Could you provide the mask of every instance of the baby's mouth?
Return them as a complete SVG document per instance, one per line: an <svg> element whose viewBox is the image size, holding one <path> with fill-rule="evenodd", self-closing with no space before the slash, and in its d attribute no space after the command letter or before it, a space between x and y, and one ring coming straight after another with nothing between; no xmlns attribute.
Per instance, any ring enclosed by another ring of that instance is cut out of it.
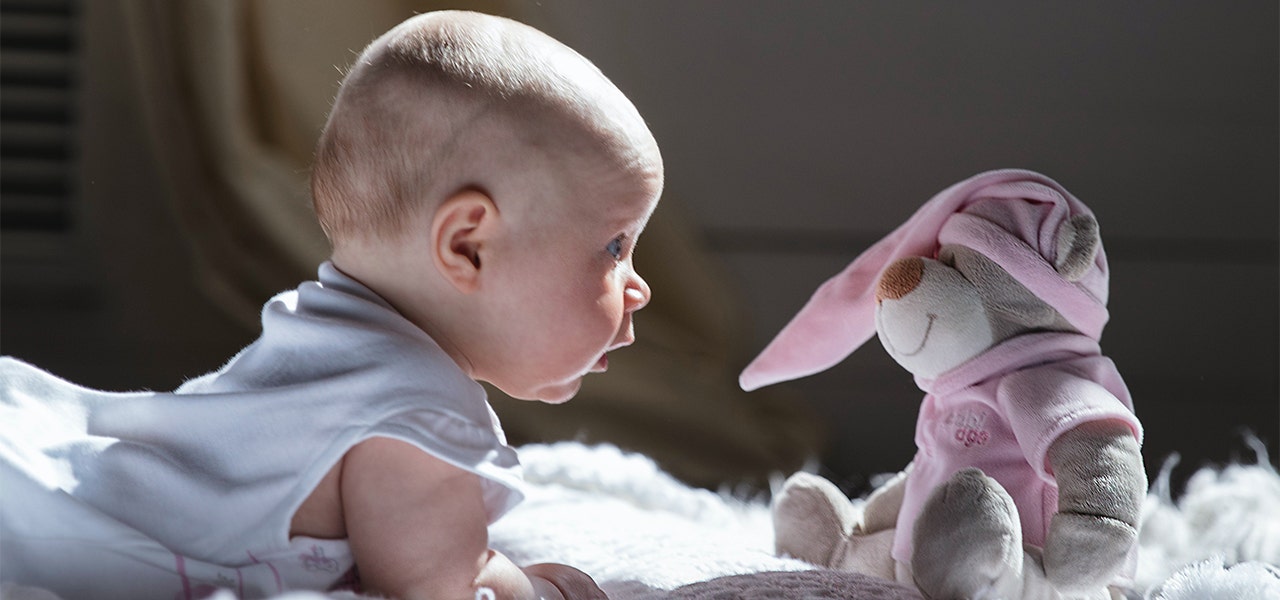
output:
<svg viewBox="0 0 1280 600"><path fill-rule="evenodd" d="M607 371L608 367L608 358L607 354L602 354L597 362L590 370L590 372L597 373L601 373Z"/></svg>

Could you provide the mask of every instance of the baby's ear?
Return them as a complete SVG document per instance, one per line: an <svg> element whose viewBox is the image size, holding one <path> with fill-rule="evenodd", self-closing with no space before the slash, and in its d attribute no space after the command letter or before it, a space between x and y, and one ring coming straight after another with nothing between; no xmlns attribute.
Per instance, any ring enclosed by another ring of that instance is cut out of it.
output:
<svg viewBox="0 0 1280 600"><path fill-rule="evenodd" d="M443 201L436 210L432 220L432 258L438 270L455 288L464 293L475 291L479 273L483 265L482 256L485 243L497 220L497 208L489 196L477 190L468 189L457 193Z"/></svg>
<svg viewBox="0 0 1280 600"><path fill-rule="evenodd" d="M1058 273L1069 281L1077 281L1083 277L1093 265L1100 247L1100 237L1098 223L1092 215L1083 214L1072 217L1060 226L1057 236L1057 255L1054 266Z"/></svg>

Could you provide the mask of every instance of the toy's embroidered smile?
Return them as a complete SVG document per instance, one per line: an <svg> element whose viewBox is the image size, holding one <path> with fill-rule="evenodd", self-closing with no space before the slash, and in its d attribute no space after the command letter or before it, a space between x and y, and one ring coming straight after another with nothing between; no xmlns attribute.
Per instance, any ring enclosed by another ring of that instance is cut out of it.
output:
<svg viewBox="0 0 1280 600"><path fill-rule="evenodd" d="M903 357L912 357L918 355L923 351L932 331L933 327L938 315L933 313L927 313L928 322L924 333L918 345L913 351L905 353L898 350L897 346L888 338L887 334L883 336L883 343L890 348L893 353ZM877 325L882 331L881 317L880 313L876 313Z"/></svg>

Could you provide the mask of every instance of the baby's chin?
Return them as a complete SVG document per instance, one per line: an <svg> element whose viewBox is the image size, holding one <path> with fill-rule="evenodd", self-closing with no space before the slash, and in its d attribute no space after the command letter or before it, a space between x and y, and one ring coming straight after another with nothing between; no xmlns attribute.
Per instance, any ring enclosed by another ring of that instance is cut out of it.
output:
<svg viewBox="0 0 1280 600"><path fill-rule="evenodd" d="M540 382L520 389L511 389L495 382L489 381L511 397L522 400L543 402L549 404L560 404L570 401L579 391L585 378L592 374L605 373L609 367L607 353L602 353L593 364L583 368L577 373L573 375L562 375L561 379Z"/></svg>
<svg viewBox="0 0 1280 600"><path fill-rule="evenodd" d="M581 388L582 380L580 376L569 381L544 385L535 389L518 392L503 389L503 391L514 398L529 401L536 401L551 404L563 404L573 398Z"/></svg>

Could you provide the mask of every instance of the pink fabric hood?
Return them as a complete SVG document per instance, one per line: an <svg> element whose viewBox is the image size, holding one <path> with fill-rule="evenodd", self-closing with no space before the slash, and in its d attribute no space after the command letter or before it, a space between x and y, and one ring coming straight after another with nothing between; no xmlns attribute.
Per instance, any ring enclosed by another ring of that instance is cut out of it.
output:
<svg viewBox="0 0 1280 600"><path fill-rule="evenodd" d="M1010 169L985 172L949 187L924 204L909 220L864 252L845 269L824 283L792 320L740 375L741 388L748 390L820 372L840 362L874 335L875 285L882 271L895 260L909 256L934 257L941 244L960 244L977 250L1004 267L1011 275L1053 307L1084 334L1098 341L1107 320L1108 268L1104 250L1100 247L1093 265L1080 280L1072 282L1059 275L1054 267L1060 226L1073 216L1093 213L1053 179L1031 171Z"/></svg>

